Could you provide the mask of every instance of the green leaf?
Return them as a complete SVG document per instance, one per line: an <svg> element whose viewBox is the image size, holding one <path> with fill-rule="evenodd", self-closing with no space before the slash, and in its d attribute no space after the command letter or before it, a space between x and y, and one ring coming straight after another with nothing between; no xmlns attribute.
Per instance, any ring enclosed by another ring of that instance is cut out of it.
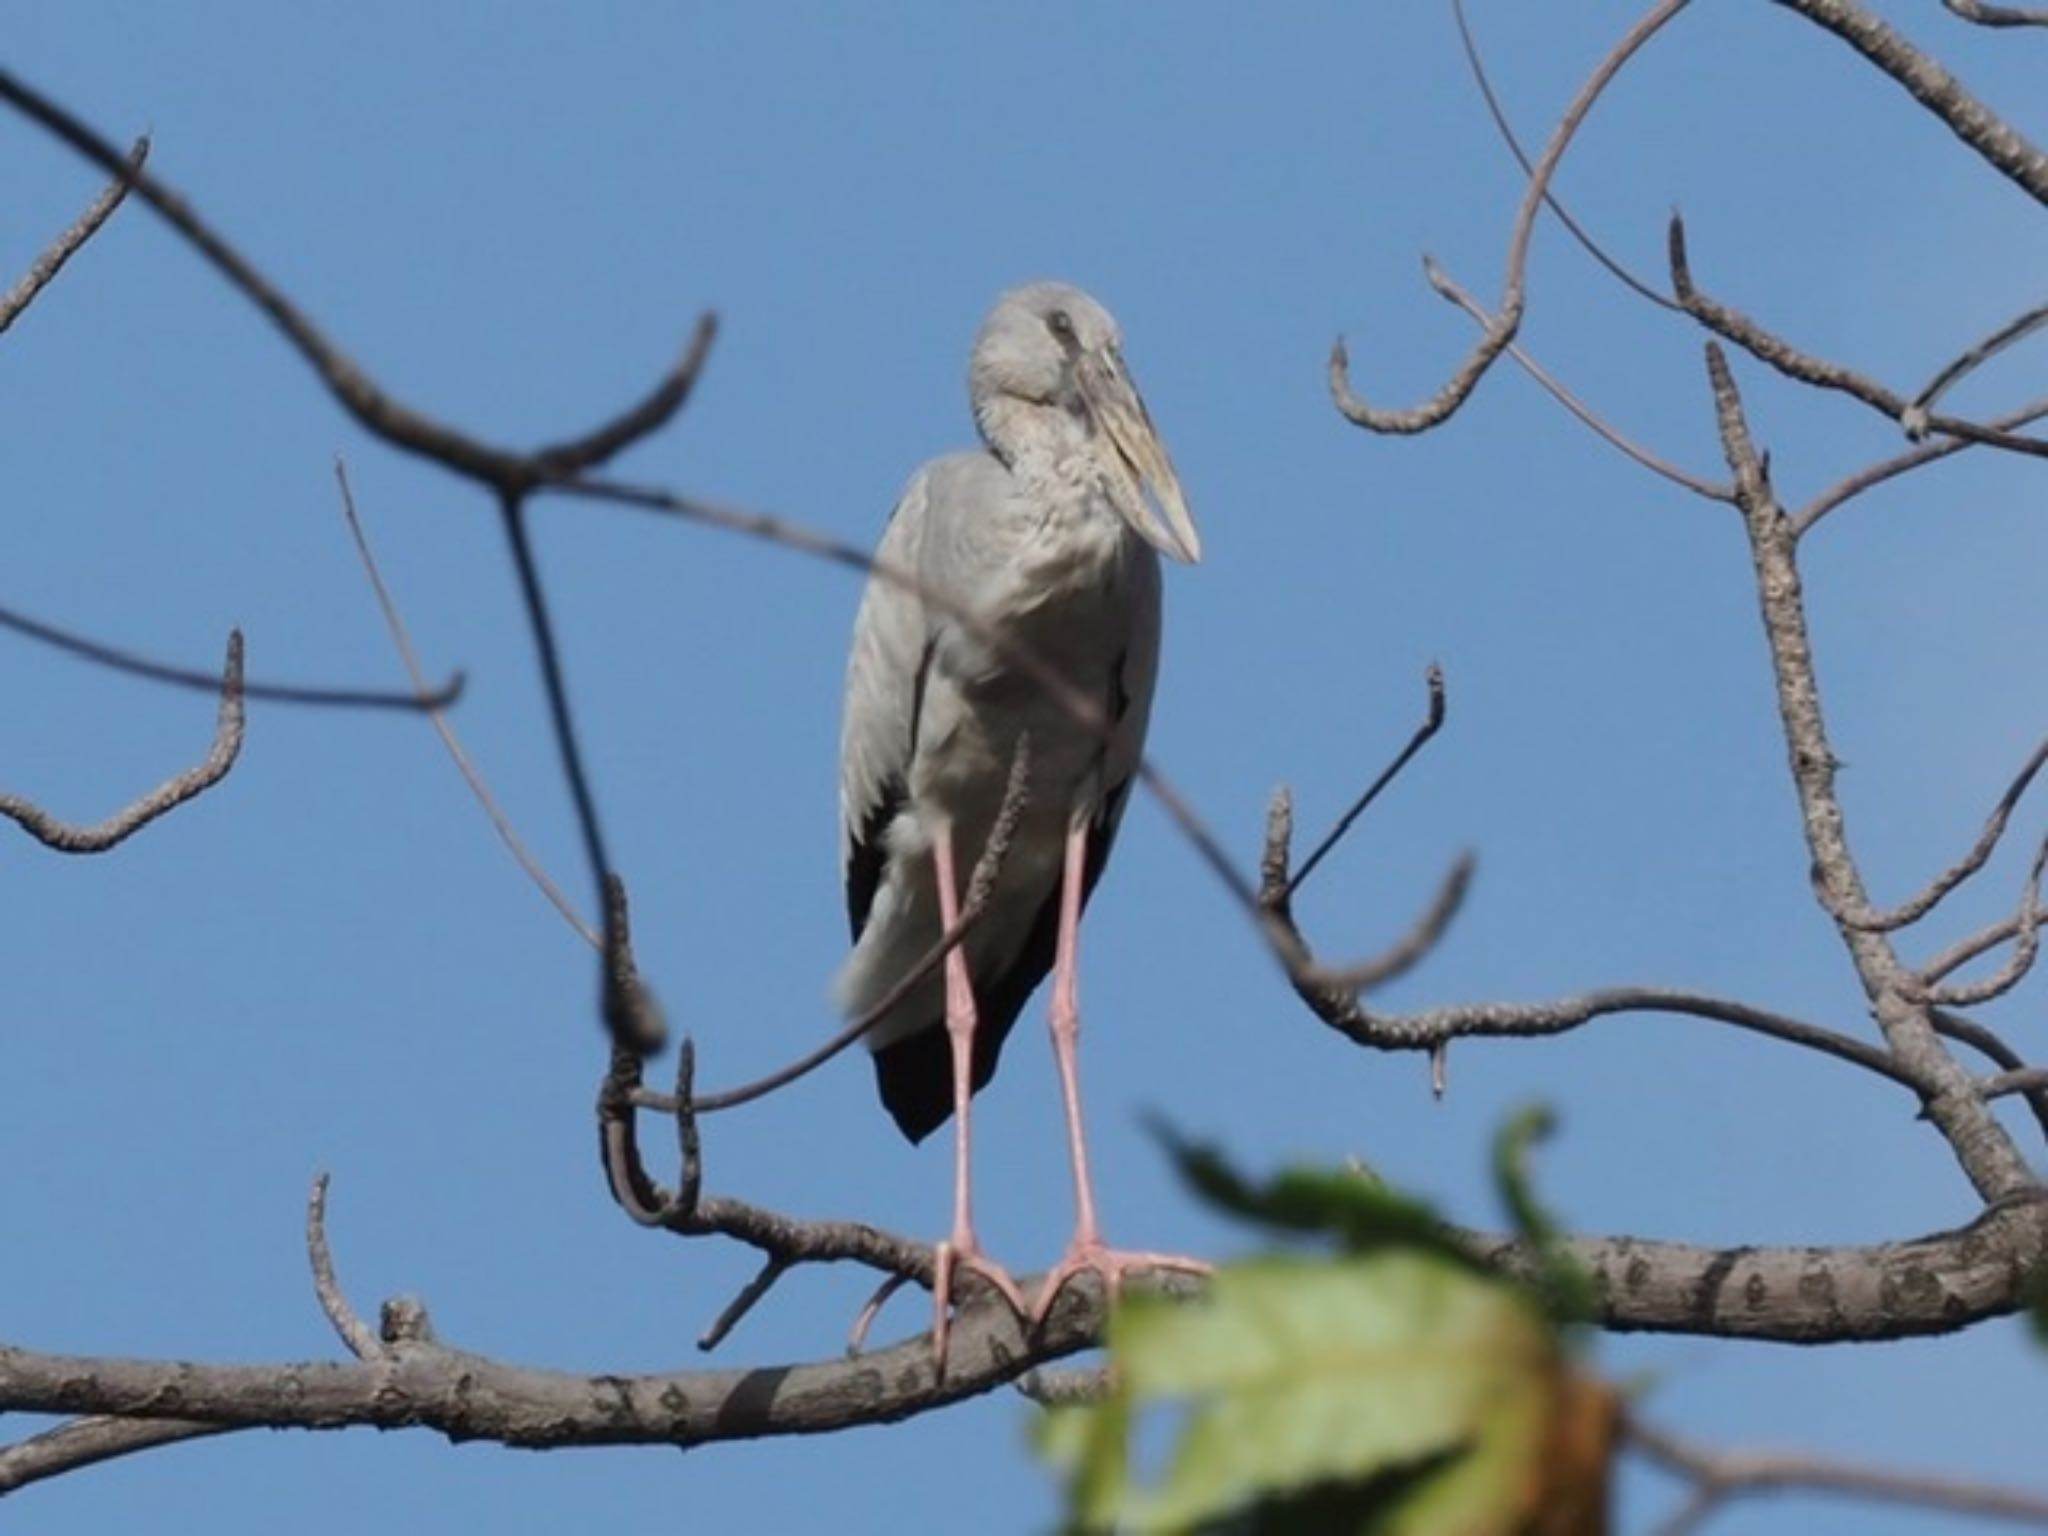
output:
<svg viewBox="0 0 2048 1536"><path fill-rule="evenodd" d="M1166 1123L1155 1121L1151 1127L1191 1187L1212 1205L1228 1213L1287 1234L1333 1237L1348 1253L1363 1254L1391 1247L1430 1251L1469 1268L1479 1269L1478 1261L1454 1240L1430 1206L1398 1193L1367 1174L1346 1170L1289 1167L1260 1185L1247 1180L1215 1147L1187 1140Z"/></svg>
<svg viewBox="0 0 2048 1536"><path fill-rule="evenodd" d="M1492 1163L1497 1194L1515 1231L1536 1254L1532 1284L1541 1305L1558 1322L1567 1324L1588 1321L1597 1313L1597 1290L1591 1276L1564 1247L1561 1227L1536 1197L1528 1165L1531 1146L1555 1132L1556 1119L1549 1107L1540 1104L1523 1107L1504 1124L1494 1139Z"/></svg>
<svg viewBox="0 0 2048 1536"><path fill-rule="evenodd" d="M1077 1529L1158 1533L1206 1527L1231 1516L1245 1532L1287 1529L1281 1520L1313 1500L1317 1530L1371 1532L1375 1536L1488 1536L1513 1530L1532 1487L1561 1367L1549 1329L1521 1292L1440 1252L1381 1246L1379 1251L1332 1260L1281 1256L1225 1267L1202 1299L1190 1302L1140 1294L1129 1297L1110 1322L1109 1346L1118 1385L1107 1402L1050 1415L1039 1442L1069 1472L1070 1512ZM1168 1466L1155 1486L1139 1485L1129 1469L1129 1443L1136 1414L1165 1406L1182 1409L1181 1429Z"/></svg>

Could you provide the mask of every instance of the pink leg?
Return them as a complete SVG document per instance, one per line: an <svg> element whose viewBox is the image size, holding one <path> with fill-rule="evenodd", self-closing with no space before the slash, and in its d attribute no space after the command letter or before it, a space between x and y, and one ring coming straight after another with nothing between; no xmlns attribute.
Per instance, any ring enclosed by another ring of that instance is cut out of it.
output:
<svg viewBox="0 0 2048 1536"><path fill-rule="evenodd" d="M971 1137L970 1126L971 1076L976 1010L964 947L956 946L945 958L946 1026L951 1050L955 1126L955 1196L951 1236L936 1248L933 1292L935 1301L934 1351L937 1368L943 1374L950 1327L953 1278L960 1270L970 1270L989 1282L1021 1316L1027 1311L1020 1291L1005 1271L982 1255L973 1228L971 1212ZM950 827L938 828L933 848L942 930L950 930L958 920L958 893Z"/></svg>
<svg viewBox="0 0 2048 1536"><path fill-rule="evenodd" d="M1079 1095L1077 1048L1079 1029L1077 966L1078 931L1085 871L1087 829L1084 823L1069 830L1065 853L1050 1022L1063 1100L1077 1202L1077 1224L1066 1254L1045 1278L1030 1316L1033 1327L1042 1323L1068 1281L1085 1269L1099 1273L1111 1301L1118 1295L1124 1274L1133 1270L1166 1269L1205 1274L1212 1267L1202 1261L1170 1255L1109 1250L1102 1242L1094 1202Z"/></svg>

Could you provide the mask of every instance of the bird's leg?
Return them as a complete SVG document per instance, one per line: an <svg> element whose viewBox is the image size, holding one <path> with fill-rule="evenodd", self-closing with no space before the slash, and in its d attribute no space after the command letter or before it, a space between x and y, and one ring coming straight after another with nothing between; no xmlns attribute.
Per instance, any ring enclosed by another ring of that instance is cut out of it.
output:
<svg viewBox="0 0 2048 1536"><path fill-rule="evenodd" d="M1070 829L1066 843L1058 925L1050 1024L1062 1094L1076 1193L1077 1223L1066 1253L1045 1277L1029 1319L1034 1328L1042 1323L1068 1281L1086 1269L1100 1275L1109 1301L1116 1300L1124 1275L1132 1270L1163 1269L1202 1274L1212 1267L1199 1260L1171 1255L1111 1250L1103 1244L1097 1219L1080 1105L1077 1054L1079 1027L1077 967L1078 930L1085 877L1087 826L1083 821Z"/></svg>
<svg viewBox="0 0 2048 1536"><path fill-rule="evenodd" d="M935 1304L934 1351L937 1368L943 1374L950 1327L952 1283L959 1270L970 1270L985 1279L1022 1317L1027 1310L1019 1288L1004 1270L982 1254L972 1224L970 1107L976 1008L964 945L957 945L945 956L945 1024L950 1044L956 1134L954 1208L951 1235L936 1248L933 1287ZM959 899L950 826L940 825L932 842L942 931L950 931L959 921Z"/></svg>

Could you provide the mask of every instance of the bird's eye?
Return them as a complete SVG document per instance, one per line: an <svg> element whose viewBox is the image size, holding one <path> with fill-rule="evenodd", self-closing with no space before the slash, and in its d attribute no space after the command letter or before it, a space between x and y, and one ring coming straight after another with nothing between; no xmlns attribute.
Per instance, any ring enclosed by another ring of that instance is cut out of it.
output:
<svg viewBox="0 0 2048 1536"><path fill-rule="evenodd" d="M1064 345L1072 345L1077 339L1076 330L1071 316L1064 310L1054 310L1047 316L1046 323L1050 333Z"/></svg>

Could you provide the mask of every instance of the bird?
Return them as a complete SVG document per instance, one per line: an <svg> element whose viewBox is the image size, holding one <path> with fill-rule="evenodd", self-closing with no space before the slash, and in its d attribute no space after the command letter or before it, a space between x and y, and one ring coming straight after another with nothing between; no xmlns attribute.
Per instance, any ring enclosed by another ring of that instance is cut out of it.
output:
<svg viewBox="0 0 2048 1536"><path fill-rule="evenodd" d="M1104 870L1141 757L1155 692L1162 624L1161 555L1193 565L1202 547L1173 465L1123 359L1121 329L1101 302L1064 282L1033 282L1001 294L971 344L967 392L981 446L926 462L908 481L881 536L855 621L847 670L840 753L841 854L853 948L835 982L836 1003L850 1020L882 1008L867 1033L881 1103L913 1144L955 1119L953 1224L935 1251L933 1348L943 1370L955 1276L974 1271L1036 1327L1072 1277L1094 1270L1112 1295L1132 1268L1207 1269L1198 1260L1108 1249L1100 1235L1079 1100L1077 951L1080 915ZM970 1099L991 1080L1011 1027L1049 969L1055 973L1049 1012L1078 1211L1073 1238L1028 1311L1015 1281L981 1250L972 1221ZM1020 747L1029 789L979 918L934 973L880 1008L960 916L963 891L1002 808Z"/></svg>

